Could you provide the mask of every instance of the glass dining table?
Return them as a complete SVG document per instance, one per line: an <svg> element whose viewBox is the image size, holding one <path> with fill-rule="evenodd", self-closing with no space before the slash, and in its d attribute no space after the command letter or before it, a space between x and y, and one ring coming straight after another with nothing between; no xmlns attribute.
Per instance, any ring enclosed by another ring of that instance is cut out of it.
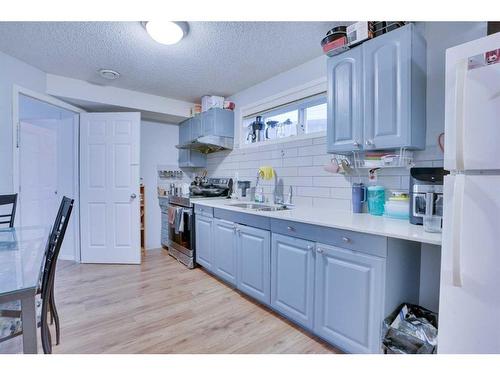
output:
<svg viewBox="0 0 500 375"><path fill-rule="evenodd" d="M21 300L21 313L23 332L23 353L37 353L37 323L35 299L40 280L45 253L46 245L50 228L39 226L26 227L0 228L0 304L7 302Z"/></svg>

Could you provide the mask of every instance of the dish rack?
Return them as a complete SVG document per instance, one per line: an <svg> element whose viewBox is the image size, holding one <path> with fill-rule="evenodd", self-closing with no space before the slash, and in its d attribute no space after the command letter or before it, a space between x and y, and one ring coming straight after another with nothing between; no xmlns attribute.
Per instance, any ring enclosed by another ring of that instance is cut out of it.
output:
<svg viewBox="0 0 500 375"><path fill-rule="evenodd" d="M379 159L368 158L368 160L366 155L374 154L373 152L361 151L354 151L350 154L345 155L339 154L332 154L332 161L335 161L338 165L343 167L340 173L345 174L349 174L354 170L366 170L384 168L406 168L408 169L414 166L413 153L404 148L398 150L377 153L381 155Z"/></svg>

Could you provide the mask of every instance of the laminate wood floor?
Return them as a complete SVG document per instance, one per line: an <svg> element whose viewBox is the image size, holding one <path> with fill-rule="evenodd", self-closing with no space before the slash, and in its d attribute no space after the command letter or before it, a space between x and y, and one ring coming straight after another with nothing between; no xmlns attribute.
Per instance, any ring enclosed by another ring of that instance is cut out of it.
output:
<svg viewBox="0 0 500 375"><path fill-rule="evenodd" d="M336 349L282 318L267 308L242 295L232 288L214 278L201 269L189 270L166 254L166 250L149 250L142 265L91 265L59 260L56 279L56 301L61 321L61 344L53 348L54 353L280 353L339 353ZM0 344L0 353L22 353L21 337Z"/></svg>

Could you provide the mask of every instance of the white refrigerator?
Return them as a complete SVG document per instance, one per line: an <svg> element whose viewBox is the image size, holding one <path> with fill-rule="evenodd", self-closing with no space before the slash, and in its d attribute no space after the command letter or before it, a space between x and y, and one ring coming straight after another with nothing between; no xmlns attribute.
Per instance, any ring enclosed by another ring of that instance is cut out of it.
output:
<svg viewBox="0 0 500 375"><path fill-rule="evenodd" d="M444 180L444 205L439 324L438 353L500 353L500 32L447 50L446 56L445 158L443 167L451 173Z"/></svg>

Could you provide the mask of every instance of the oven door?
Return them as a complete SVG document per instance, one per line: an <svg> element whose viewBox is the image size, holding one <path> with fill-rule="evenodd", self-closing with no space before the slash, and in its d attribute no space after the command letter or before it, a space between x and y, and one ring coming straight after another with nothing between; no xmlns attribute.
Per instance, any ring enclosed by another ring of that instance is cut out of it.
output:
<svg viewBox="0 0 500 375"><path fill-rule="evenodd" d="M174 220L173 224L168 221L168 242L170 247L180 252L189 257L194 257L194 222L193 209L175 205L169 205L177 210L182 210L181 219L183 223L178 223L178 220Z"/></svg>

